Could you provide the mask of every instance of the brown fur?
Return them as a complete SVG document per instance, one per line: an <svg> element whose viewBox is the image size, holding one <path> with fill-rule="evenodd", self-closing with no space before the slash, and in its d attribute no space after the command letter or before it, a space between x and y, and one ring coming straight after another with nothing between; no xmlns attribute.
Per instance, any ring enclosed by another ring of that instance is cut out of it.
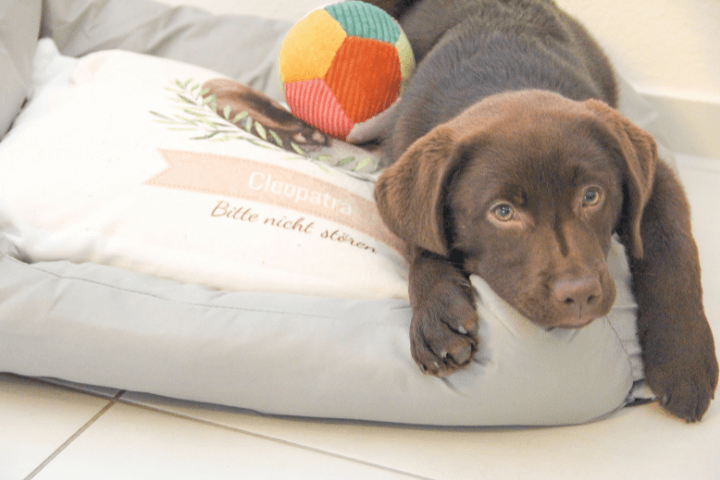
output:
<svg viewBox="0 0 720 480"><path fill-rule="evenodd" d="M551 0L421 0L417 2L377 2L398 14L420 62L385 144L394 163L384 171L376 187L377 204L388 227L408 243L411 252L410 295L413 311L410 337L413 357L423 370L442 377L468 364L478 345L478 319L468 275L479 274L493 290L532 321L547 328L576 328L607 314L615 299L615 286L607 271L606 259L612 235L617 233L629 254L634 294L639 305L638 326L648 383L670 412L689 421L699 420L710 405L719 377L713 337L703 310L699 260L690 228L688 205L682 188L670 169L658 157L654 139L615 110L616 92L611 67L593 40L577 22L558 9Z"/></svg>

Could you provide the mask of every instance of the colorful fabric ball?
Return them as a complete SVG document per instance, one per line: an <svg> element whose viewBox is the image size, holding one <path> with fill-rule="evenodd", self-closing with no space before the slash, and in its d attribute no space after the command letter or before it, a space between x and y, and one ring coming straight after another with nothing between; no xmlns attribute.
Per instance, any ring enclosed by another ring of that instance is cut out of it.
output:
<svg viewBox="0 0 720 480"><path fill-rule="evenodd" d="M407 38L396 21L381 9L361 1L344 1L313 11L292 28L280 46L279 69L287 104L296 117L335 138L355 143L360 143L377 138L398 101L415 65L412 50Z"/></svg>

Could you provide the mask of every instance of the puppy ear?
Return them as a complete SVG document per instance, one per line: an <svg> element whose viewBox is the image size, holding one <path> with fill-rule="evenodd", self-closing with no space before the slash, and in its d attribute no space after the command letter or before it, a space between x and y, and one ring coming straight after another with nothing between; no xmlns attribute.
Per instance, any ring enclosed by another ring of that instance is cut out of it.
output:
<svg viewBox="0 0 720 480"><path fill-rule="evenodd" d="M589 100L584 103L599 116L609 128L620 147L624 163L626 191L628 198L625 199L624 216L618 228L618 232L624 245L634 257L639 258L643 257L643 246L641 236L641 224L643 212L652 192L656 166L658 159L657 146L652 136L631 122L617 111L601 101Z"/></svg>
<svg viewBox="0 0 720 480"><path fill-rule="evenodd" d="M450 129L438 127L411 145L403 155L380 176L375 188L375 196L379 211L388 228L399 237L411 244L446 257L450 253L446 231L451 226L445 212L447 190L446 186L459 165L461 159Z"/></svg>

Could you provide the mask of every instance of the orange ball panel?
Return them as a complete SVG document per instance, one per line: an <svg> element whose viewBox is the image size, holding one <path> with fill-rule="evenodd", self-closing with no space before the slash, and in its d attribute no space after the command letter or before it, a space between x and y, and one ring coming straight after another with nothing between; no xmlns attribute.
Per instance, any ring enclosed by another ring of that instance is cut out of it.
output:
<svg viewBox="0 0 720 480"><path fill-rule="evenodd" d="M394 45L381 41L351 36L346 39L338 50L332 64L324 78L348 117L353 123L361 122L378 114L391 105L398 97L401 80L401 68L397 50Z"/></svg>

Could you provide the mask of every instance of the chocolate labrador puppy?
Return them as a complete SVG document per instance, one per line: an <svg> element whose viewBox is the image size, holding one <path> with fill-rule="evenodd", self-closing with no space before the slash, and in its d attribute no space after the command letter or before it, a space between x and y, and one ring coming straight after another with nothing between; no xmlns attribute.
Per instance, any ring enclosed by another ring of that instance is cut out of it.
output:
<svg viewBox="0 0 720 480"><path fill-rule="evenodd" d="M380 0L372 2L398 17L419 62L384 146L393 162L378 180L375 195L384 222L410 246L410 295L413 312L410 336L413 359L428 373L443 377L470 363L478 343L478 321L469 274L483 277L497 294L532 321L547 328L578 328L608 313L615 299L615 287L605 262L612 236L616 233L628 252L638 310L638 328L648 384L671 413L690 422L700 420L708 407L718 382L718 366L712 333L704 313L698 254L691 232L688 203L676 176L658 157L654 139L615 110L618 93L609 61L583 27L549 0Z"/></svg>

